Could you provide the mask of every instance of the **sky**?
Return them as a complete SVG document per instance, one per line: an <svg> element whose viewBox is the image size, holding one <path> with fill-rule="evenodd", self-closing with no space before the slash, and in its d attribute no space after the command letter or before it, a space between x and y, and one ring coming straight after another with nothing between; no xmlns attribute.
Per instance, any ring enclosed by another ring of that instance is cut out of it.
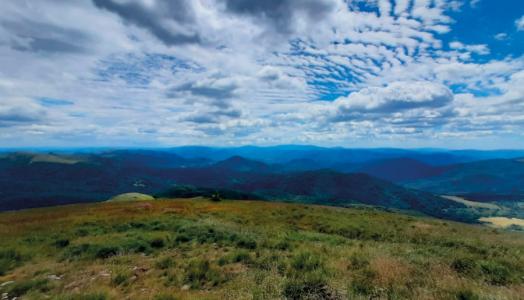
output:
<svg viewBox="0 0 524 300"><path fill-rule="evenodd" d="M186 145L234 146L249 145L306 144L325 146L418 148L423 147L492 149L499 148L524 148L524 0L295 0L113 0L3 0L0 12L0 147L164 147Z"/></svg>

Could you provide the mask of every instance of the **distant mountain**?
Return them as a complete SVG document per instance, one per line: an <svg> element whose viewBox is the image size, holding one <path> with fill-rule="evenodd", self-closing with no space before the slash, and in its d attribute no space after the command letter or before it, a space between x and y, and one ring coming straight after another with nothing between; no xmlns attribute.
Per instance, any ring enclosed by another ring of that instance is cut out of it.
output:
<svg viewBox="0 0 524 300"><path fill-rule="evenodd" d="M436 176L446 171L450 167L444 166L433 166L411 158L395 158L391 159L378 160L367 163L360 167L356 168L356 172L360 172L386 180L398 182L421 179Z"/></svg>
<svg viewBox="0 0 524 300"><path fill-rule="evenodd" d="M214 164L210 167L221 169L224 169L229 171L244 172L269 172L272 168L268 165L264 163L257 161L249 159L244 158L239 156L234 156L227 159Z"/></svg>
<svg viewBox="0 0 524 300"><path fill-rule="evenodd" d="M113 164L117 164L128 167L139 167L162 168L162 169L169 168L179 168L201 166L205 166L213 163L209 159L198 157L185 158L173 153L165 151L143 150L116 150L112 151L107 151L91 157L92 160L106 160Z"/></svg>
<svg viewBox="0 0 524 300"><path fill-rule="evenodd" d="M0 210L17 209L31 207L106 200L116 195L130 192L161 195L177 193L194 193L204 195L214 190L219 190L228 195L250 199L282 200L333 205L363 204L376 205L392 208L416 210L433 216L453 218L446 209L462 205L427 193L404 188L364 174L348 174L330 170L319 170L295 172L285 172L275 166L237 156L212 164L205 160L193 158L186 159L172 153L141 151L113 151L84 156L76 162L66 161L59 156L47 161L34 161L34 154L12 154L0 159ZM172 188L181 185L197 186L197 190L177 190Z"/></svg>
<svg viewBox="0 0 524 300"><path fill-rule="evenodd" d="M345 169L351 169L355 165L372 161L399 158L410 158L434 166L439 166L490 159L510 159L524 156L524 150L494 150L490 151L468 150L422 149L402 149L388 148L356 149L336 147L330 148L296 145L282 145L278 146L263 147L251 146L221 148L213 147L191 146L178 147L164 150L188 158L205 158L215 161L223 160L233 156L238 156L271 164L287 164L292 162L309 161L316 168L330 168L340 170L339 166L345 165ZM302 164L300 169L304 170L309 169L307 165Z"/></svg>
<svg viewBox="0 0 524 300"><path fill-rule="evenodd" d="M436 176L416 180L406 183L406 186L439 194L456 195L466 196L467 198L479 201L524 201L524 159L498 159L494 160L486 160L454 165L449 167L446 171Z"/></svg>

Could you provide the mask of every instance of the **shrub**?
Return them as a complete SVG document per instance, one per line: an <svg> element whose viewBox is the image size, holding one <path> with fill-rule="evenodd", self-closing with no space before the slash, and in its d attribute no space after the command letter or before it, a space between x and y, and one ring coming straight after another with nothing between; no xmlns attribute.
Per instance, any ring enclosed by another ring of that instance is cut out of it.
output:
<svg viewBox="0 0 524 300"><path fill-rule="evenodd" d="M46 292L50 290L49 283L50 282L46 279L34 279L32 280L19 282L15 282L10 288L8 293L10 296L19 297L29 292L29 291L33 291Z"/></svg>
<svg viewBox="0 0 524 300"><path fill-rule="evenodd" d="M217 192L216 192L212 194L210 200L216 202L218 202L222 200L222 199L219 193Z"/></svg>
<svg viewBox="0 0 524 300"><path fill-rule="evenodd" d="M185 282L193 288L200 288L204 286L215 286L225 281L220 272L213 268L208 260L196 259L189 262L188 266L186 267Z"/></svg>
<svg viewBox="0 0 524 300"><path fill-rule="evenodd" d="M479 296L470 290L462 290L457 292L456 297L457 300L476 300L480 299Z"/></svg>
<svg viewBox="0 0 524 300"><path fill-rule="evenodd" d="M482 273L488 278L486 278L489 283L496 285L506 285L512 282L512 274L510 270L505 266L496 262L492 261L484 261L480 264Z"/></svg>
<svg viewBox="0 0 524 300"><path fill-rule="evenodd" d="M226 256L219 259L218 264L220 265L224 265L228 263L251 263L252 259L248 251L242 250L236 250L236 251Z"/></svg>
<svg viewBox="0 0 524 300"><path fill-rule="evenodd" d="M257 248L257 244L255 240L254 240L250 238L244 237L237 241L236 245L241 248L250 249L255 249Z"/></svg>
<svg viewBox="0 0 524 300"><path fill-rule="evenodd" d="M149 243L141 238L142 237L134 236L120 244L125 251L129 252L138 253L149 253L152 251L151 248L151 243Z"/></svg>
<svg viewBox="0 0 524 300"><path fill-rule="evenodd" d="M84 255L85 255L89 252L91 248L91 244L82 244L78 245L75 245L67 248L63 254L63 258L68 259L77 259Z"/></svg>
<svg viewBox="0 0 524 300"><path fill-rule="evenodd" d="M59 239L54 242L55 247L60 248L64 248L68 246L69 246L70 242L69 239Z"/></svg>
<svg viewBox="0 0 524 300"><path fill-rule="evenodd" d="M376 273L368 268L366 268L356 273L351 283L351 289L357 294L370 295L375 292L375 286L373 282L374 278L376 277Z"/></svg>
<svg viewBox="0 0 524 300"><path fill-rule="evenodd" d="M353 253L349 258L350 264L351 269L361 269L369 265L369 261L368 257L362 254Z"/></svg>
<svg viewBox="0 0 524 300"><path fill-rule="evenodd" d="M104 259L117 255L120 250L118 247L114 246L101 246L95 253L95 257L97 258Z"/></svg>
<svg viewBox="0 0 524 300"><path fill-rule="evenodd" d="M156 262L155 266L158 268L164 270L173 267L175 264L174 260L170 257L165 257Z"/></svg>
<svg viewBox="0 0 524 300"><path fill-rule="evenodd" d="M175 239L176 242L180 242L183 243L191 241L191 239L188 235L184 234L179 234L181 235L177 235Z"/></svg>
<svg viewBox="0 0 524 300"><path fill-rule="evenodd" d="M0 250L0 276L5 274L9 271L21 265L27 258L26 256L21 254L19 251L12 249L6 249L4 250Z"/></svg>
<svg viewBox="0 0 524 300"><path fill-rule="evenodd" d="M118 271L115 276L114 275L111 279L111 283L117 286L119 285L126 284L130 278L130 273L125 271Z"/></svg>
<svg viewBox="0 0 524 300"><path fill-rule="evenodd" d="M288 279L284 284L283 291L282 291L284 298L289 299L334 299L336 298L331 291L327 285L325 277L323 274L313 273L303 277L297 277Z"/></svg>
<svg viewBox="0 0 524 300"><path fill-rule="evenodd" d="M473 259L469 258L456 258L451 264L452 269L461 274L470 275L474 272L476 267L476 263Z"/></svg>
<svg viewBox="0 0 524 300"><path fill-rule="evenodd" d="M156 238L150 241L150 246L154 248L163 248L165 245L164 239L160 238Z"/></svg>
<svg viewBox="0 0 524 300"><path fill-rule="evenodd" d="M309 252L302 252L297 255L294 256L291 262L291 266L294 270L299 271L313 271L322 267L323 267L323 264L321 260L318 255L315 255Z"/></svg>

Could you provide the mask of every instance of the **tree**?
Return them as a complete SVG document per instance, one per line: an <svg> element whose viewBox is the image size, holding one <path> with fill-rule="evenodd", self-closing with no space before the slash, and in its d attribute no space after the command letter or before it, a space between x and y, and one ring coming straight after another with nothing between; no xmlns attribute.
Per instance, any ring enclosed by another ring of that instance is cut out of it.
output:
<svg viewBox="0 0 524 300"><path fill-rule="evenodd" d="M214 192L211 196L211 201L218 202L222 200L222 199L219 193L218 192L217 190L216 192Z"/></svg>

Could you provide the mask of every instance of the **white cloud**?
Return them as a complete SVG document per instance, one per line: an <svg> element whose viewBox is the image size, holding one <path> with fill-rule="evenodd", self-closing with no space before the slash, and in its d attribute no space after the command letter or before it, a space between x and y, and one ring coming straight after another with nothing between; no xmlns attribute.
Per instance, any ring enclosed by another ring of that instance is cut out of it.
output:
<svg viewBox="0 0 524 300"><path fill-rule="evenodd" d="M0 125L0 141L6 145L34 144L81 145L88 138L94 144L130 144L145 145L203 143L213 144L310 142L315 143L340 143L349 139L364 141L368 138L451 136L463 127L484 132L490 123L502 129L503 120L495 120L497 113L478 103L496 103L500 109L520 104L519 73L524 67L523 59L518 57L478 62L475 57L489 54L489 46L482 44L468 45L459 40L443 46L441 34L452 31L454 24L449 12L459 10L460 2L444 0L364 1L376 11L359 11L356 5L349 6L342 0L305 1L293 0L267 2L218 0L179 1L185 10L169 11L161 9L170 1L97 1L99 8L91 2L49 1L7 1L0 12L0 118L9 119L9 127ZM47 108L35 101L39 96L71 100L72 105ZM514 126L503 130L514 130L519 123L518 110L506 113ZM125 6L111 7L112 3L133 3L142 9L134 12ZM456 118L457 114L467 115L466 121ZM474 96L481 92L488 93L485 97ZM443 125L447 134L438 134Z"/></svg>
<svg viewBox="0 0 524 300"><path fill-rule="evenodd" d="M373 87L365 88L357 92L352 93L348 96L339 98L333 102L340 114L358 112L379 112L388 114L393 112L425 107L430 108L438 108L446 105L453 100L453 93L446 87L442 85L424 81L406 82L399 81L393 82L384 87Z"/></svg>
<svg viewBox="0 0 524 300"><path fill-rule="evenodd" d="M515 21L515 25L518 31L524 31L524 15Z"/></svg>
<svg viewBox="0 0 524 300"><path fill-rule="evenodd" d="M483 44L479 45L466 45L460 42L456 41L450 43L450 48L458 50L463 50L482 55L486 55L490 53L488 46Z"/></svg>
<svg viewBox="0 0 524 300"><path fill-rule="evenodd" d="M505 33L501 32L503 33L499 33L494 36L495 39L498 40L502 41L508 39L508 35L509 34Z"/></svg>

